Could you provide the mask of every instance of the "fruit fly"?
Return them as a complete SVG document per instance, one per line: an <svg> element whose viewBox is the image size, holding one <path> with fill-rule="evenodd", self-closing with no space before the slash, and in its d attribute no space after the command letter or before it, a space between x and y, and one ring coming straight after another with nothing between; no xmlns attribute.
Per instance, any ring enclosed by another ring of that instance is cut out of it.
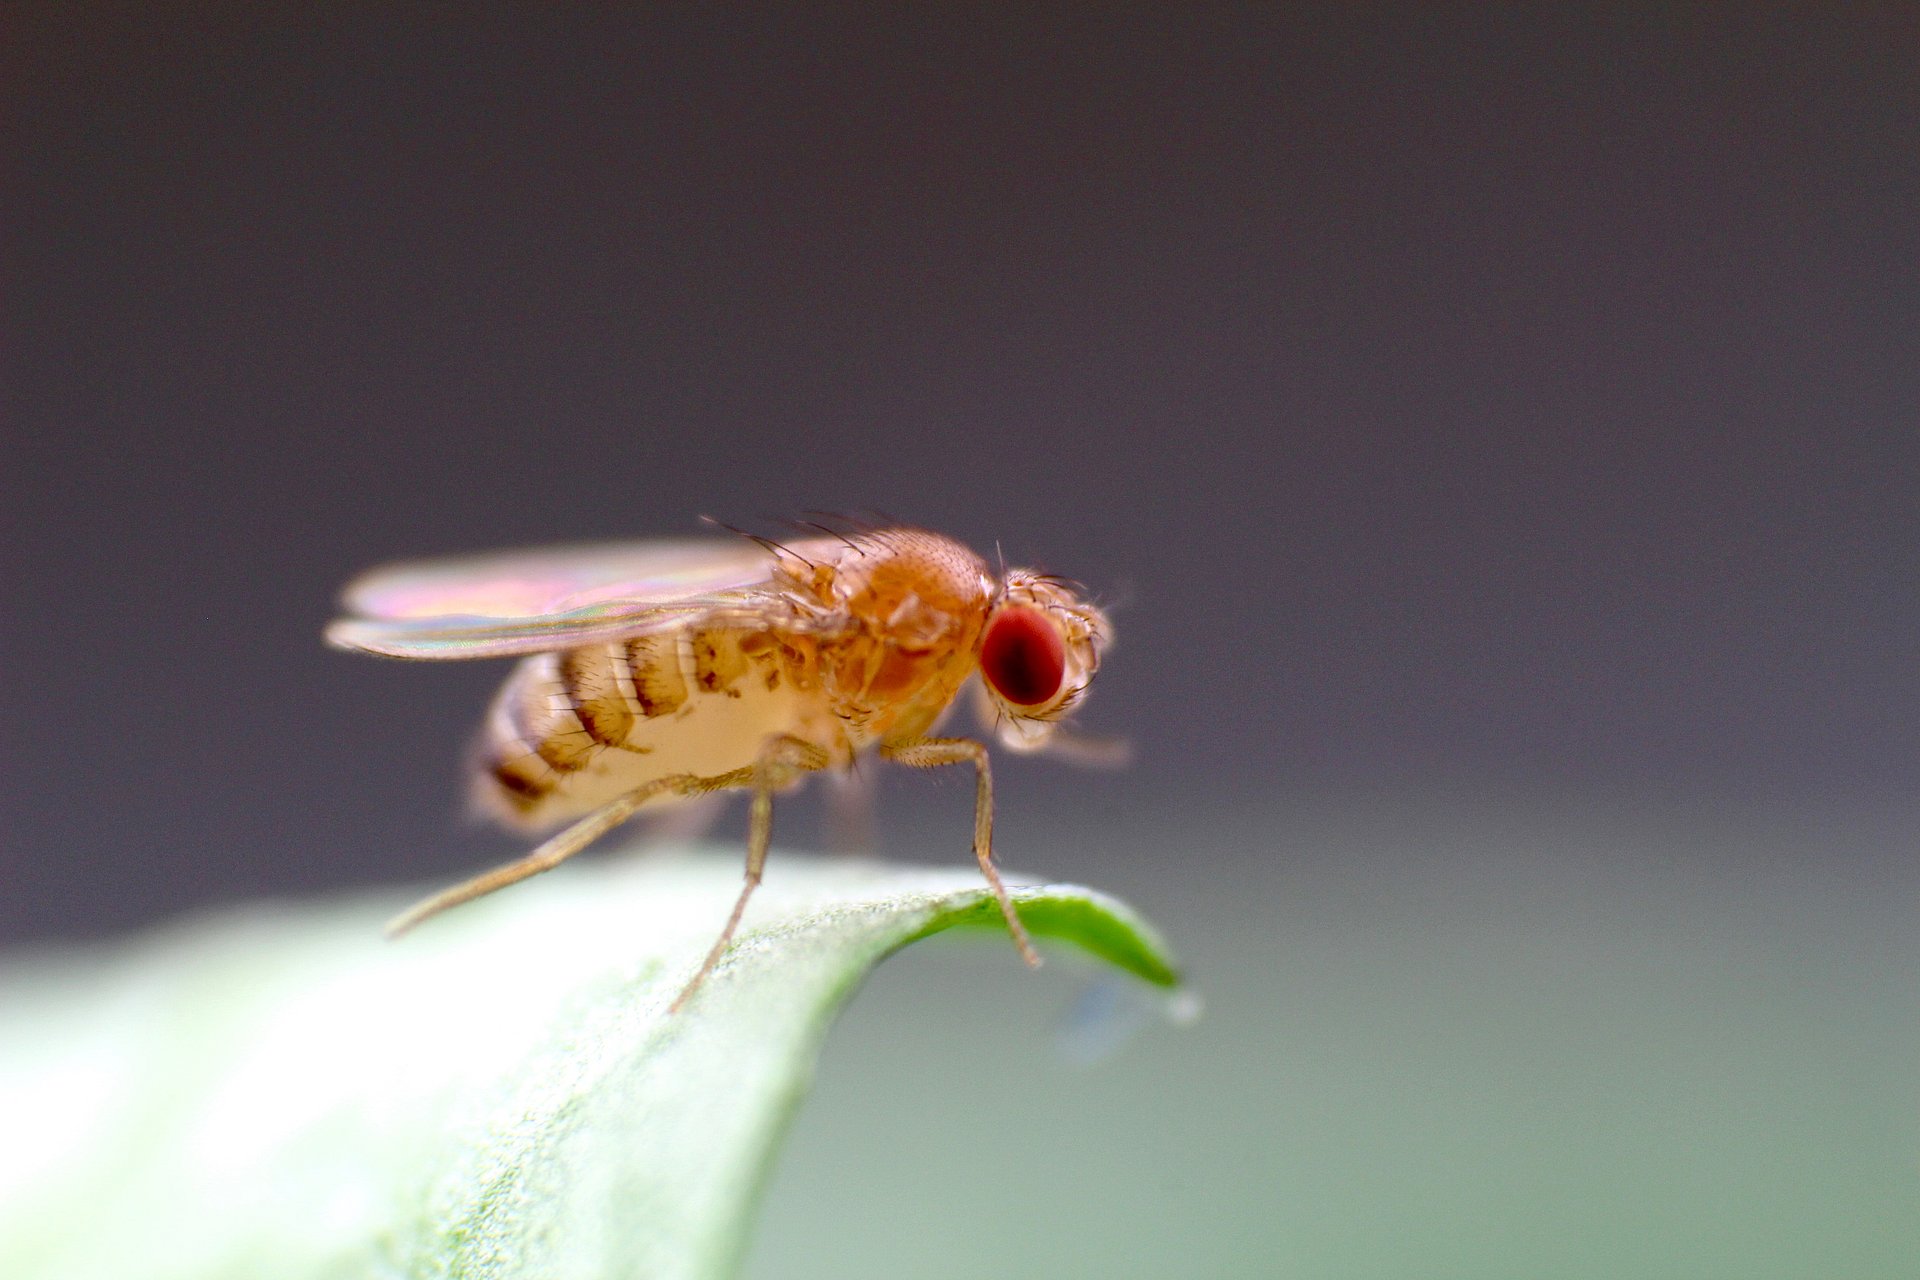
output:
<svg viewBox="0 0 1920 1280"><path fill-rule="evenodd" d="M1072 743L1060 722L1082 702L1111 635L1107 618L1068 581L1022 569L995 571L978 554L951 538L915 528L887 526L779 543L767 539L655 541L574 546L399 565L373 571L346 588L346 616L326 629L333 646L404 660L519 658L488 713L473 784L480 807L508 825L531 831L565 826L526 855L421 901L389 924L396 934L433 915L556 866L637 813L731 788L752 793L744 883L717 940L671 1007L682 1008L723 956L761 877L771 838L772 798L815 771L850 768L864 752L919 769L964 764L976 772L973 852L1024 960L1040 963L992 858L993 780L984 742L934 734L937 722L972 681L978 709L1003 746L1027 753Z"/></svg>

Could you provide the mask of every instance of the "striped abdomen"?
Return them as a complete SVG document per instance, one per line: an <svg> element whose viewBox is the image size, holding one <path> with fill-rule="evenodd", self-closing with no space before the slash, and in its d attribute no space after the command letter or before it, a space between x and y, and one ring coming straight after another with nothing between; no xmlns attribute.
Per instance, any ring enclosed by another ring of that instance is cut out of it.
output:
<svg viewBox="0 0 1920 1280"><path fill-rule="evenodd" d="M816 730L827 711L821 697L812 647L781 641L764 632L709 628L534 655L523 660L498 694L489 715L477 764L476 795L483 808L513 825L539 827L583 814L654 778L673 774L716 775L751 764L768 735Z"/></svg>

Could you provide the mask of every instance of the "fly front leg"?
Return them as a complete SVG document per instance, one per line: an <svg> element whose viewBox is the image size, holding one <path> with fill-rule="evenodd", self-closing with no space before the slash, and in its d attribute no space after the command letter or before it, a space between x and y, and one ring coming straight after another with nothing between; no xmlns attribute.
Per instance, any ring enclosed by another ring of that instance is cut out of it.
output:
<svg viewBox="0 0 1920 1280"><path fill-rule="evenodd" d="M753 788L745 880L724 928L698 969L674 1000L669 1012L678 1012L712 972L727 949L743 917L749 898L760 883L771 839L773 793L789 786L805 773L822 770L830 763L827 752L813 744L789 735L780 735L765 742L753 766L739 772L745 779L731 785L749 785Z"/></svg>
<svg viewBox="0 0 1920 1280"><path fill-rule="evenodd" d="M713 776L673 775L652 781L610 802L547 840L524 856L428 897L392 919L385 928L389 937L397 937L434 915L558 866L631 817L647 802L664 794L691 796L751 783L754 771L750 768Z"/></svg>
<svg viewBox="0 0 1920 1280"><path fill-rule="evenodd" d="M919 738L880 747L883 757L911 767L930 768L973 762L977 771L977 784L973 849L979 866L997 900L1017 948L1029 967L1038 967L1041 962L992 859L993 807L991 769L987 747L978 741L961 738Z"/></svg>

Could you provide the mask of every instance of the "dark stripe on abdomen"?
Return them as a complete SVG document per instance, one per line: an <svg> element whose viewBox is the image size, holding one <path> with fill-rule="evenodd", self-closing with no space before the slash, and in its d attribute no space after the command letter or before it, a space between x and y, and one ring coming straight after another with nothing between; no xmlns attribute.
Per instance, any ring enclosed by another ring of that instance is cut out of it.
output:
<svg viewBox="0 0 1920 1280"><path fill-rule="evenodd" d="M680 669L677 636L670 635L643 637L628 642L626 654L635 700L643 715L651 718L671 714L684 704L688 696L687 683Z"/></svg>
<svg viewBox="0 0 1920 1280"><path fill-rule="evenodd" d="M634 703L627 690L631 682L631 668L622 645L606 645L556 654L556 671L560 686L585 732L598 745L624 746L636 720Z"/></svg>

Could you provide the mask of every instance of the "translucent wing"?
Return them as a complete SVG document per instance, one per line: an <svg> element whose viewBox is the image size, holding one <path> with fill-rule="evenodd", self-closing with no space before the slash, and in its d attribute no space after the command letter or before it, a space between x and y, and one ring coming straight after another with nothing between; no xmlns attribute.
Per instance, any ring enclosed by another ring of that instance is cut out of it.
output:
<svg viewBox="0 0 1920 1280"><path fill-rule="evenodd" d="M326 639L337 647L409 659L475 659L525 654L657 633L732 610L746 616L774 600L768 583L777 562L773 553L751 542L723 540L662 540L565 546L401 564L373 570L347 586L342 603L350 615L329 625ZM832 559L845 548L838 539L826 538L793 542L788 549L801 560Z"/></svg>

